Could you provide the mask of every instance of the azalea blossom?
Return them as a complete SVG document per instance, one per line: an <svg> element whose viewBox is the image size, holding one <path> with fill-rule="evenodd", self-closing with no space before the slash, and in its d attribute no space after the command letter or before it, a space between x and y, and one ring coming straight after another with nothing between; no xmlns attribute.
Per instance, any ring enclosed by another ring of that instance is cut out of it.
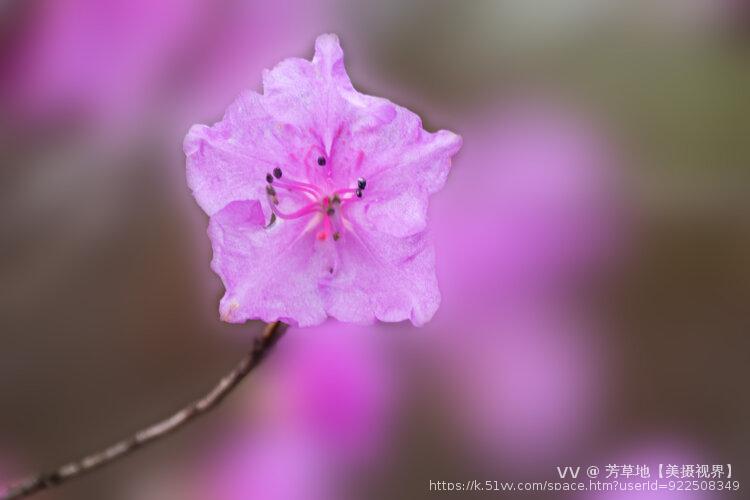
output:
<svg viewBox="0 0 750 500"><path fill-rule="evenodd" d="M215 126L196 125L191 128L184 142L188 182L199 205L210 217L209 232L214 254L212 265L227 289L219 308L224 321L239 323L249 319L280 320L301 326L317 325L330 316L342 321L361 323L408 320L420 326L431 318L441 301L435 274L434 248L428 235L427 198L443 187L454 154L461 148L461 137L449 131L426 132L416 114L385 99L361 94L354 89L343 65L343 52L336 36L328 34L317 38L313 60L287 59L263 75L263 95L250 91L242 93Z"/></svg>

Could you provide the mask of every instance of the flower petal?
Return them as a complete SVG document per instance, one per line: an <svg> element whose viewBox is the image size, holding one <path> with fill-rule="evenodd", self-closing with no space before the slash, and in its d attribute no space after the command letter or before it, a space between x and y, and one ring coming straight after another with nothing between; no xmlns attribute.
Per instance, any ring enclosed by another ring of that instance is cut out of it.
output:
<svg viewBox="0 0 750 500"><path fill-rule="evenodd" d="M330 157L334 141L342 125L350 120L351 109L342 93L353 88L344 67L343 52L335 35L323 35L317 38L315 55L312 61L298 58L292 58L284 60L271 70L265 72L263 78L264 96L268 111L281 123L293 123L316 136L317 145Z"/></svg>
<svg viewBox="0 0 750 500"><path fill-rule="evenodd" d="M462 138L451 132L443 130L436 133L429 133L424 130L418 117L407 110L394 106L398 111L396 116L391 122L383 123L348 137L337 153L346 157L345 163L352 166L352 171L343 176L353 178L362 177L366 179L367 186L359 208L352 210L353 217L364 223L372 225L378 230L396 236L406 236L424 230L427 224L427 209L429 196L443 187L450 169L452 157L461 148Z"/></svg>
<svg viewBox="0 0 750 500"><path fill-rule="evenodd" d="M260 204L256 201L234 201L211 217L209 232L214 252L212 267L223 280L226 291L220 305L221 316L224 321L238 323L251 319L261 319L267 322L280 320L301 326L309 326L321 323L327 317L316 285L324 276L329 275L333 257L329 249L315 240L313 234L305 228L309 220L276 221L271 227L266 228L264 215Z"/></svg>
<svg viewBox="0 0 750 500"><path fill-rule="evenodd" d="M360 323L371 323L376 319L393 322L409 319L418 327L430 320L439 306L440 298L435 271L434 249L425 231L407 237L401 238L382 233L361 230L356 233L347 233L340 247L338 265L333 279L321 285L321 292L324 297L328 314L341 321Z"/></svg>
<svg viewBox="0 0 750 500"><path fill-rule="evenodd" d="M406 191L394 194L387 197L380 197L376 200L370 201L369 192L361 202L352 207L350 213L352 219L358 223L378 232L397 237L406 237L424 231L427 226L428 195L424 192L413 192Z"/></svg>
<svg viewBox="0 0 750 500"><path fill-rule="evenodd" d="M265 195L265 175L277 166L283 166L286 171L294 172L303 168L302 162L294 161L308 139L303 132L291 125L280 125L265 110L261 96L254 92L244 92L231 104L222 120L213 126L193 125L184 140L184 150L187 157L187 175L188 183L199 205L210 215L220 210L231 201L246 199L262 199Z"/></svg>
<svg viewBox="0 0 750 500"><path fill-rule="evenodd" d="M347 145L346 154L351 165L359 165L354 173L367 179L369 193L414 190L422 190L429 194L435 193L443 187L451 165L451 157L457 153L463 143L461 137L454 133L446 130L431 133L424 130L420 118L405 108L393 105L395 116L389 121L381 121L376 125L353 134ZM370 109L370 115L383 111ZM355 160L361 153L362 157L360 161Z"/></svg>

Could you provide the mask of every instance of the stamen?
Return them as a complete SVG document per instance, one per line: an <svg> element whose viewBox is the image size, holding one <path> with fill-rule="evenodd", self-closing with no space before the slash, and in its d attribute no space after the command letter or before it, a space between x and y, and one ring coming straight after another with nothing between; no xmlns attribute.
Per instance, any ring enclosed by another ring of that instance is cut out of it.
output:
<svg viewBox="0 0 750 500"><path fill-rule="evenodd" d="M266 228L268 228L272 226L276 221L277 218L275 213L272 213L270 219L269 223L266 226Z"/></svg>
<svg viewBox="0 0 750 500"><path fill-rule="evenodd" d="M344 188L346 189L339 189L333 192L334 196L338 195L355 194L357 190L349 188Z"/></svg>
<svg viewBox="0 0 750 500"><path fill-rule="evenodd" d="M288 214L280 211L275 205L276 204L271 204L271 208L273 212L276 216L280 218L289 220L298 218L313 212L319 211L320 207L318 203L314 202L309 204L294 212Z"/></svg>
<svg viewBox="0 0 750 500"><path fill-rule="evenodd" d="M267 227L271 226L279 219L296 219L310 214L319 213L323 216L313 218L308 225L311 228L320 225L316 237L319 241L325 241L329 236L335 241L339 241L343 236L343 231L352 229L351 223L346 220L347 202L363 196L363 192L368 182L362 177L357 178L355 187L338 189L331 192L331 167L327 167L328 176L325 180L324 185L318 186L315 180L319 180L319 174L312 171L310 156L315 158L312 147L305 156L304 165L307 176L308 182L302 182L286 177L282 181L283 172L281 167L275 167L271 172L266 174L265 179L267 183L266 188L272 214ZM290 213L282 212L278 206L280 202L277 191L279 187L292 193L302 194L310 202L300 208ZM317 164L322 167L329 165L327 158L322 155L317 157Z"/></svg>
<svg viewBox="0 0 750 500"><path fill-rule="evenodd" d="M329 215L331 220L331 224L333 232L333 237L334 241L338 241L341 237L341 233L345 227L344 220L344 214L345 206L341 205L340 209L334 211L334 213Z"/></svg>
<svg viewBox="0 0 750 500"><path fill-rule="evenodd" d="M287 178L285 181L280 182L276 182L276 185L283 185L288 187L292 187L301 189L305 189L319 197L323 197L324 193L316 186L312 184L298 181Z"/></svg>
<svg viewBox="0 0 750 500"><path fill-rule="evenodd" d="M301 191L311 195L316 199L320 194L317 190L313 190L311 185L311 188L301 183L297 183L292 181L278 181L274 183L274 186L286 189L293 192L297 192Z"/></svg>

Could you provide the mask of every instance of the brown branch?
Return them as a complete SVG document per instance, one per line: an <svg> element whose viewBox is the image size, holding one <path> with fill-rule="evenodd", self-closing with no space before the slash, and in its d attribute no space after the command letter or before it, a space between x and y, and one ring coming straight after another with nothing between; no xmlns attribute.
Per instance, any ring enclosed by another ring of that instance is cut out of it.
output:
<svg viewBox="0 0 750 500"><path fill-rule="evenodd" d="M105 449L91 454L79 460L64 465L52 472L38 474L12 487L5 493L0 492L0 500L8 500L26 497L92 471L117 460L148 444L158 440L178 430L196 418L210 411L220 404L224 399L263 359L286 329L287 325L278 321L267 325L262 335L255 340L252 350L246 354L235 368L220 380L218 384L208 393L167 418L137 432L133 435L110 446Z"/></svg>

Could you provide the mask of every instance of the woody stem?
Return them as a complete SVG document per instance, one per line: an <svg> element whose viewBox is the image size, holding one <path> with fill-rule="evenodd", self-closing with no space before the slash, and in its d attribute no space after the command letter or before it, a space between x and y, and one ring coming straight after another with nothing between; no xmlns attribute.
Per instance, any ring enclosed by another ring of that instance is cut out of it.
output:
<svg viewBox="0 0 750 500"><path fill-rule="evenodd" d="M220 380L211 391L168 417L135 433L131 436L99 451L94 452L79 460L68 463L51 472L42 472L15 485L5 492L0 492L0 500L9 500L27 497L46 489L57 486L66 481L81 476L121 458L180 429L196 418L216 408L265 357L287 328L287 324L277 321L267 325L262 334L255 340L252 348L231 371Z"/></svg>

